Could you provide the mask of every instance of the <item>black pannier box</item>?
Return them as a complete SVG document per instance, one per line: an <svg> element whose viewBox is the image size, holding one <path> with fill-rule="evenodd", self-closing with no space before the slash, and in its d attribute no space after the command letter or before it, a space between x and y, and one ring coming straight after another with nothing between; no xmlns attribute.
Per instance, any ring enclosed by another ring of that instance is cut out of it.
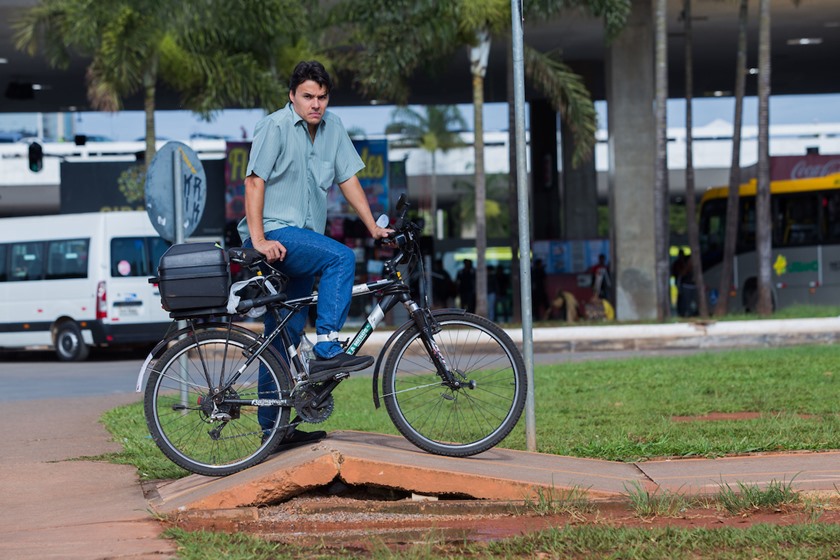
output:
<svg viewBox="0 0 840 560"><path fill-rule="evenodd" d="M163 308L168 311L177 311L218 307L226 307L231 283L228 255L226 251L212 242L178 244L171 246L161 257L158 268L158 279L162 304Z"/></svg>

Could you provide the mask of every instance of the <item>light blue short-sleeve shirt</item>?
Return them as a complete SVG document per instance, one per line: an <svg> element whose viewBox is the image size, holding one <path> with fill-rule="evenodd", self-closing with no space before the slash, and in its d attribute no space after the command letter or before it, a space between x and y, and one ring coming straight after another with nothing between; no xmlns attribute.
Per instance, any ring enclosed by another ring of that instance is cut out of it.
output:
<svg viewBox="0 0 840 560"><path fill-rule="evenodd" d="M265 232L291 226L308 229L321 233L325 232L327 212L327 193L334 183L343 183L364 168L364 164L355 149L339 117L326 110L313 143L310 137L307 124L294 110L290 102L286 107L263 118L256 125L246 176L253 173L265 181L265 198L263 218ZM246 217L237 226L242 241L250 237Z"/></svg>

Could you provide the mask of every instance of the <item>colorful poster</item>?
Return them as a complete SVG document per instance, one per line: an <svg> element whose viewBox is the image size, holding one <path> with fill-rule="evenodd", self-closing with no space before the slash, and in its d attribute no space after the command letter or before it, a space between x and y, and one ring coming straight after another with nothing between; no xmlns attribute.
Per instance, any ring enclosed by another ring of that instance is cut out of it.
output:
<svg viewBox="0 0 840 560"><path fill-rule="evenodd" d="M389 209L388 197L388 149L386 140L354 140L353 143L366 167L357 175L375 218ZM244 182L251 143L247 142L228 142L226 149L225 178L226 191L225 202L225 214L227 222L238 222L244 215ZM339 188L335 187L328 192L328 214L331 220L356 216L343 196Z"/></svg>
<svg viewBox="0 0 840 560"><path fill-rule="evenodd" d="M533 245L533 259L539 258L543 260L547 274L573 274L585 272L592 266L597 263L600 254L606 254L609 261L609 241L601 239L585 240L561 241L547 240L535 241Z"/></svg>
<svg viewBox="0 0 840 560"><path fill-rule="evenodd" d="M226 146L225 177L225 223L236 222L241 220L245 213L244 204L244 183L251 143L247 142L228 142Z"/></svg>
<svg viewBox="0 0 840 560"><path fill-rule="evenodd" d="M365 166L357 175L362 187L366 194L374 217L386 212L389 206L388 201L389 186L388 175L388 155L387 140L353 140L353 143ZM328 217L356 217L355 213L349 205L339 189L335 187L328 192Z"/></svg>

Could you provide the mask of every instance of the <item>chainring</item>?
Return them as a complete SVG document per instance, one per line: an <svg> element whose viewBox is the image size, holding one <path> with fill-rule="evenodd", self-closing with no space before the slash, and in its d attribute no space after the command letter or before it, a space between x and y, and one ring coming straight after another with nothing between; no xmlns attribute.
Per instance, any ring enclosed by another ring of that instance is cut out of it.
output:
<svg viewBox="0 0 840 560"><path fill-rule="evenodd" d="M334 410L334 400L332 394L327 395L322 401L318 407L312 406L312 402L319 396L318 392L311 388L305 388L303 389L298 389L294 399L294 407L298 416L308 423L320 423L328 419Z"/></svg>

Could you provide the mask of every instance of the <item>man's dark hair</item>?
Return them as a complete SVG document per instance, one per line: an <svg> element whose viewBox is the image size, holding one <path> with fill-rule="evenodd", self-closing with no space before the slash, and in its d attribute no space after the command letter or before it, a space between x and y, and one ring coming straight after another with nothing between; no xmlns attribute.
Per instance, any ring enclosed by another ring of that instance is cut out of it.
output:
<svg viewBox="0 0 840 560"><path fill-rule="evenodd" d="M313 81L319 85L325 87L328 94L332 88L332 81L329 74L321 63L316 61L302 61L297 65L292 74L290 80L289 89L294 93L299 85L304 82L309 80Z"/></svg>

